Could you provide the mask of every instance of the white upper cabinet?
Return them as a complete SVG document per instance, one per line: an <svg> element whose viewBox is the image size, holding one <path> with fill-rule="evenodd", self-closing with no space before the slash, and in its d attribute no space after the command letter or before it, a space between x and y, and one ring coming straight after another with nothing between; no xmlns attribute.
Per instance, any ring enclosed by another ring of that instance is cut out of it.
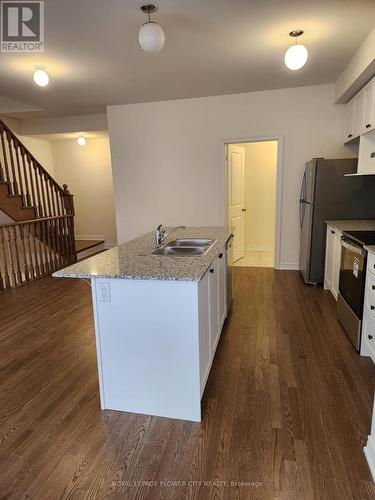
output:
<svg viewBox="0 0 375 500"><path fill-rule="evenodd" d="M375 129L375 77L370 82L357 93L345 106L345 131L344 142L347 142L371 130Z"/></svg>
<svg viewBox="0 0 375 500"><path fill-rule="evenodd" d="M363 90L364 94L364 113L363 130L363 134L375 128L375 77L365 86Z"/></svg>
<svg viewBox="0 0 375 500"><path fill-rule="evenodd" d="M354 135L354 121L355 105L355 101L353 97L345 106L345 131L344 142L347 142L353 139Z"/></svg>
<svg viewBox="0 0 375 500"><path fill-rule="evenodd" d="M360 89L362 90L354 96L354 121L353 136L356 137L360 136L364 131L364 127L365 105L365 96L364 89Z"/></svg>

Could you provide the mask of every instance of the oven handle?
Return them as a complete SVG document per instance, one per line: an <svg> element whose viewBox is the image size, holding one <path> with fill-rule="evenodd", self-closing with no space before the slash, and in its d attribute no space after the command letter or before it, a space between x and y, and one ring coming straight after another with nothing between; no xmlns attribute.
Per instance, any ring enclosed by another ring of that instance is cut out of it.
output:
<svg viewBox="0 0 375 500"><path fill-rule="evenodd" d="M366 250L359 246L355 244L349 239L343 236L341 238L341 245L345 248L354 253L357 254L364 256L367 254Z"/></svg>

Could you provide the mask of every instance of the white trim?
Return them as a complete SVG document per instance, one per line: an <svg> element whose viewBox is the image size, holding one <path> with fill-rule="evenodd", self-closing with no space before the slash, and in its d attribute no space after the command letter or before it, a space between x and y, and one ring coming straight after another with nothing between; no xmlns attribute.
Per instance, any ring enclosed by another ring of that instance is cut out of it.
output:
<svg viewBox="0 0 375 500"><path fill-rule="evenodd" d="M262 136L236 137L221 139L220 144L221 179L220 178L221 192L225 195L220 197L220 208L223 215L224 224L228 226L227 203L227 166L226 162L227 152L227 144L233 144L255 142L274 141L278 141L277 156L276 187L275 220L275 262L274 269L288 269L299 270L299 263L297 269L295 266L298 264L292 264L292 268L282 266L289 266L289 264L281 264L281 246L282 224L282 198L283 180L284 158L284 138L283 134L274 134L276 135Z"/></svg>
<svg viewBox="0 0 375 500"><path fill-rule="evenodd" d="M75 234L75 239L78 240L103 240L104 242L105 238L104 235L91 235L85 234L79 235L81 234Z"/></svg>
<svg viewBox="0 0 375 500"><path fill-rule="evenodd" d="M278 267L276 268L279 270L288 270L299 271L300 269L300 264L298 263L280 263Z"/></svg>
<svg viewBox="0 0 375 500"><path fill-rule="evenodd" d="M367 444L363 449L365 455L372 475L373 481L375 481L375 447L374 438L370 435L368 438Z"/></svg>
<svg viewBox="0 0 375 500"><path fill-rule="evenodd" d="M274 247L271 245L248 245L250 246L245 246L245 252L269 252L274 251Z"/></svg>

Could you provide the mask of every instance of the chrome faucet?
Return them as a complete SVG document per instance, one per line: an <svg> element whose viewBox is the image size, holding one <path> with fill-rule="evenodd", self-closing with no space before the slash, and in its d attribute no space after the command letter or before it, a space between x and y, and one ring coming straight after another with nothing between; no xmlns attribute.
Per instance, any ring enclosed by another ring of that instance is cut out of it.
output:
<svg viewBox="0 0 375 500"><path fill-rule="evenodd" d="M166 239L170 234L178 229L186 229L186 225L177 226L173 228L167 232L166 231L165 229L162 229L162 224L161 224L156 228L155 233L155 244L156 248L160 247L164 242Z"/></svg>

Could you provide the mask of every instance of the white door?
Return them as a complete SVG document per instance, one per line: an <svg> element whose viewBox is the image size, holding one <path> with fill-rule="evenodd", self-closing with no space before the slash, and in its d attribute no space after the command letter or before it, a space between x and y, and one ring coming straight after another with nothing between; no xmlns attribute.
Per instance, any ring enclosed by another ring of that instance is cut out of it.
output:
<svg viewBox="0 0 375 500"><path fill-rule="evenodd" d="M228 168L228 225L233 227L233 232L234 236L233 243L233 262L243 257L244 257L244 235L245 231L244 226L244 172L245 150L246 148L228 144L228 156L227 160Z"/></svg>

